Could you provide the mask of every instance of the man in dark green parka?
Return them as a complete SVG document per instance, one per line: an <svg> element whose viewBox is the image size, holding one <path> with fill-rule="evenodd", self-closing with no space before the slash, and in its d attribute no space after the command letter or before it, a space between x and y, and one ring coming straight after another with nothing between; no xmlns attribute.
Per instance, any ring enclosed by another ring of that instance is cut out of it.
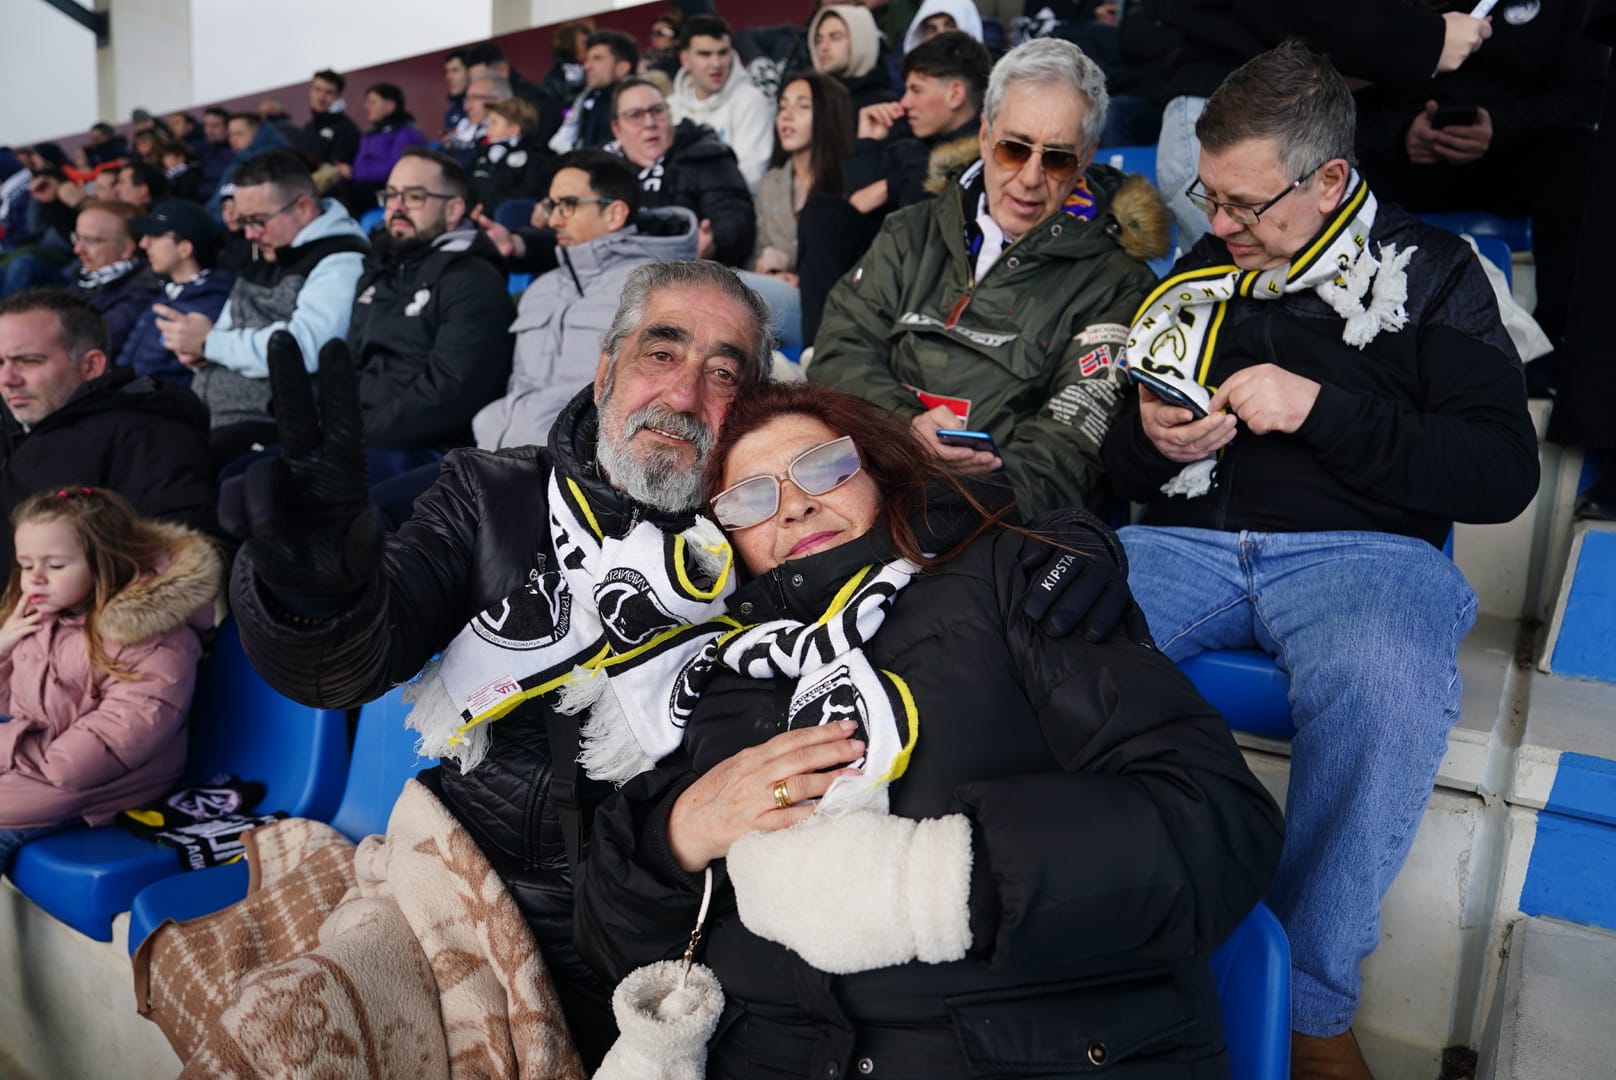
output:
<svg viewBox="0 0 1616 1080"><path fill-rule="evenodd" d="M986 472L1003 467L1025 513L1086 504L1101 482L1100 446L1118 403L1122 380L1116 365L1135 312L1156 281L1143 260L1161 255L1167 248L1168 220L1159 197L1146 181L1091 162L1108 106L1103 74L1075 45L1055 39L1038 39L1010 51L991 73L979 143L982 156L934 199L891 214L865 258L832 290L817 339L808 378L852 392L913 418L912 428L935 452L967 471ZM934 433L945 428L971 428L992 434L998 454L942 445Z"/></svg>

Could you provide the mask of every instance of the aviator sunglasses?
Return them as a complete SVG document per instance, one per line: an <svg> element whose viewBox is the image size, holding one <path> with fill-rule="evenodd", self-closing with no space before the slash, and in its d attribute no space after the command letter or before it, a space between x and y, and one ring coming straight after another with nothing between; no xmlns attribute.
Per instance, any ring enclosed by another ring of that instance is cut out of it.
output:
<svg viewBox="0 0 1616 1080"><path fill-rule="evenodd" d="M717 521L724 529L737 530L752 527L774 517L779 507L782 479L788 478L800 489L810 496L821 496L841 486L860 472L862 467L857 448L850 436L843 436L805 451L793 459L782 476L763 475L747 478L719 493L709 503Z"/></svg>
<svg viewBox="0 0 1616 1080"><path fill-rule="evenodd" d="M1041 167L1048 176L1057 182L1063 182L1076 174L1080 163L1080 156L1075 151L1049 148L1041 145L1032 145L1015 139L1003 138L994 143L992 151L995 162L1003 168L1020 170L1036 151L1041 155Z"/></svg>

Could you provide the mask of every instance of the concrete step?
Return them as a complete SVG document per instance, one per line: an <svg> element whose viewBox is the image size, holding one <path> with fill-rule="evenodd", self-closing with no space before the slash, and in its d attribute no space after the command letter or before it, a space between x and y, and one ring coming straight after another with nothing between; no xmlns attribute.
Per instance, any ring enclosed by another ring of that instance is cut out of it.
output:
<svg viewBox="0 0 1616 1080"><path fill-rule="evenodd" d="M1616 1073L1616 944L1616 935L1543 918L1527 917L1511 925L1495 1007L1483 1040L1477 1080L1606 1080Z"/></svg>

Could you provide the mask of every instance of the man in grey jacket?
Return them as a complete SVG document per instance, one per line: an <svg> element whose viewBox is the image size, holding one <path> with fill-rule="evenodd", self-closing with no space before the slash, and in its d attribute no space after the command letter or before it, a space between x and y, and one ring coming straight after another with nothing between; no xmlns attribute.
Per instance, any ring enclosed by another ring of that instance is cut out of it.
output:
<svg viewBox="0 0 1616 1080"><path fill-rule="evenodd" d="M623 285L633 269L650 261L694 259L697 254L697 219L681 206L641 211L641 188L633 169L620 157L597 149L573 151L558 159L548 198L539 208L556 235L558 267L538 277L522 296L512 332L515 336L513 370L506 395L483 408L472 421L478 447L487 450L546 443L552 424L570 399L595 376L603 335L616 312Z"/></svg>

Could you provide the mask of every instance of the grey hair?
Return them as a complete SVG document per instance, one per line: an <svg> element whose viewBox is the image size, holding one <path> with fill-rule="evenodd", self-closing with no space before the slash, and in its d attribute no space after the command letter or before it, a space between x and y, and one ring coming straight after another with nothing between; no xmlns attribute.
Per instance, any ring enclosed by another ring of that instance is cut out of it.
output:
<svg viewBox="0 0 1616 1080"><path fill-rule="evenodd" d="M468 83L468 90L472 84L480 82L488 82L491 87L491 93L498 98L508 98L514 95L510 80L506 77L490 72L473 79Z"/></svg>
<svg viewBox="0 0 1616 1080"><path fill-rule="evenodd" d="M713 288L743 304L751 315L753 326L747 352L748 365L741 373L744 385L764 381L771 367L773 336L770 324L770 310L761 296L742 281L732 268L706 260L649 262L635 269L628 277L621 292L619 307L602 340L602 348L609 356L607 386L614 380L618 356L623 344L644 319L652 294L667 288Z"/></svg>
<svg viewBox="0 0 1616 1080"><path fill-rule="evenodd" d="M1211 96L1195 127L1201 146L1217 153L1248 140L1275 139L1280 164L1287 177L1300 177L1339 157L1355 165L1356 104L1345 80L1325 56L1316 54L1297 38L1290 38L1234 70Z"/></svg>
<svg viewBox="0 0 1616 1080"><path fill-rule="evenodd" d="M1002 57L992 69L983 105L983 115L989 125L993 125L1011 85L1021 83L1043 86L1063 86L1083 96L1087 106L1081 129L1083 150L1096 146L1104 129L1109 105L1109 96L1103 70L1076 45L1058 38L1036 38L1016 47Z"/></svg>

